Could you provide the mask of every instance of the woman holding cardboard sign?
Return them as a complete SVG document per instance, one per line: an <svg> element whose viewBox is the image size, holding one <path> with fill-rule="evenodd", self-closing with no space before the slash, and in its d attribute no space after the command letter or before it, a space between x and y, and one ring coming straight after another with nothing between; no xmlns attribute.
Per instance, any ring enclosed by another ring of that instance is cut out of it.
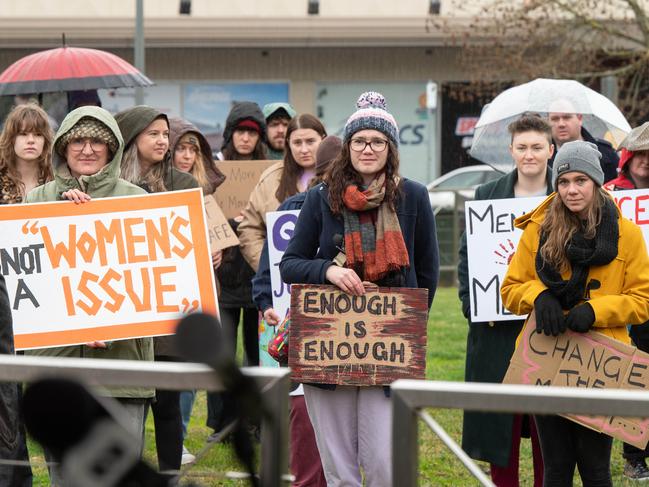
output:
<svg viewBox="0 0 649 487"><path fill-rule="evenodd" d="M625 343L629 343L626 325L644 323L649 317L649 261L642 233L638 226L622 216L609 194L601 188L604 178L599 162L601 155L594 144L582 140L563 144L554 162L552 181L556 191L532 212L517 219L516 226L524 230L501 289L504 305L517 316L535 312L537 333L556 336L569 330L582 333L593 329ZM579 469L584 485L611 486L610 461L612 438L559 416L535 416L544 462L544 486L571 486L576 465Z"/></svg>
<svg viewBox="0 0 649 487"><path fill-rule="evenodd" d="M350 116L344 128L342 151L332 163L323 183L309 190L290 242L280 265L282 280L287 283L333 284L350 294L363 295L367 281L380 286L428 288L428 306L432 303L438 279L438 251L434 220L426 188L419 184L399 176L398 129L394 118L387 110L385 100L380 93L368 92L361 95L357 103L358 110ZM392 486L391 461L391 404L382 387L361 387L305 384L305 396L328 485L361 486L361 467L368 486ZM346 262L343 268L333 263L342 249L343 241L346 252Z"/></svg>

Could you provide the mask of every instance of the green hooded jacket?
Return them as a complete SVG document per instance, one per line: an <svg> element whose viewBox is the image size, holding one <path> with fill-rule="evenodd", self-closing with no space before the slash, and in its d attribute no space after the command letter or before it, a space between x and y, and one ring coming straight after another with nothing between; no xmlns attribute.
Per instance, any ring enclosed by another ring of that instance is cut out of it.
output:
<svg viewBox="0 0 649 487"><path fill-rule="evenodd" d="M123 139L117 124L111 114L102 108L93 106L83 106L69 113L63 121L55 137L54 144L80 120L84 117L91 117L103 122L113 133L119 142L119 148L106 166L93 175L76 178L72 176L65 160L54 151L53 161L55 180L31 190L26 198L26 203L53 201L61 200L61 193L71 189L80 189L94 198L148 194L143 189L119 178L120 164L124 146ZM153 361L153 341L150 337L107 342L107 349L95 349L84 346L73 346L31 350L25 353L31 355L115 359L140 360ZM113 387L100 391L105 395L122 398L154 398L154 388Z"/></svg>

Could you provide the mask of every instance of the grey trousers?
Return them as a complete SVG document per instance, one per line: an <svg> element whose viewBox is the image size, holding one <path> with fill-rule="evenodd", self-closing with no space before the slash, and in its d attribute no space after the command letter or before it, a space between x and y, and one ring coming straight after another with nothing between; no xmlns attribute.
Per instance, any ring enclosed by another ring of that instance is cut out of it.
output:
<svg viewBox="0 0 649 487"><path fill-rule="evenodd" d="M315 434L318 449L328 487L349 487L362 485L360 467L364 471L366 486L371 487L390 487L392 483L391 454L392 422L392 413L390 399L386 397L382 387L365 387L337 386L335 390L327 390L304 384L304 393L308 411Z"/></svg>

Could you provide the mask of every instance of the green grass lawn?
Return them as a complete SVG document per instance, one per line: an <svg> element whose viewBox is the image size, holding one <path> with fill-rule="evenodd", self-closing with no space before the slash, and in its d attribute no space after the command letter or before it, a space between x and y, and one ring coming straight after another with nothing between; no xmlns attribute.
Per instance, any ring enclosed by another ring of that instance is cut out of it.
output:
<svg viewBox="0 0 649 487"><path fill-rule="evenodd" d="M430 316L428 330L427 378L434 380L463 381L467 323L462 317L456 288L440 288L437 293ZM197 398L189 428L189 435L186 445L193 454L205 450L199 461L188 470L188 479L199 485L210 486L231 486L248 485L243 481L222 478L220 472L242 470L236 462L229 446L218 444L206 449L206 438L212 431L205 426L206 412L205 393L200 393ZM478 485L466 471L462 465L445 447L424 424L420 422L420 448L419 455L420 485L433 486L459 486ZM430 410L429 412L456 441L460 442L462 423L462 412L458 410ZM35 485L47 485L48 480L41 450L35 443L30 442L29 447L34 463ZM615 440L612 458L613 482L615 486L630 486L636 483L624 479L622 472L621 443ZM521 485L532 485L531 451L528 440L523 440L521 454ZM151 414L147 422L145 459L152 465L156 465L154 434ZM576 475L575 485L581 485Z"/></svg>

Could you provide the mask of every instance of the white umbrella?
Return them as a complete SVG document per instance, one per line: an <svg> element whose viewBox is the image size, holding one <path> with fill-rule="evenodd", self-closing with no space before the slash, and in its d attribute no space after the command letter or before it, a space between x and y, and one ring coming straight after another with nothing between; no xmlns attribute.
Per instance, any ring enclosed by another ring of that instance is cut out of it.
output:
<svg viewBox="0 0 649 487"><path fill-rule="evenodd" d="M530 82L507 89L498 95L483 111L476 125L470 152L471 156L488 164L500 171L507 172L514 168L514 164L509 151L511 137L507 129L508 125L526 111L546 116L549 112L577 113L583 115L583 125L594 137L606 139L616 148L631 129L623 114L608 98L574 80L537 79Z"/></svg>

